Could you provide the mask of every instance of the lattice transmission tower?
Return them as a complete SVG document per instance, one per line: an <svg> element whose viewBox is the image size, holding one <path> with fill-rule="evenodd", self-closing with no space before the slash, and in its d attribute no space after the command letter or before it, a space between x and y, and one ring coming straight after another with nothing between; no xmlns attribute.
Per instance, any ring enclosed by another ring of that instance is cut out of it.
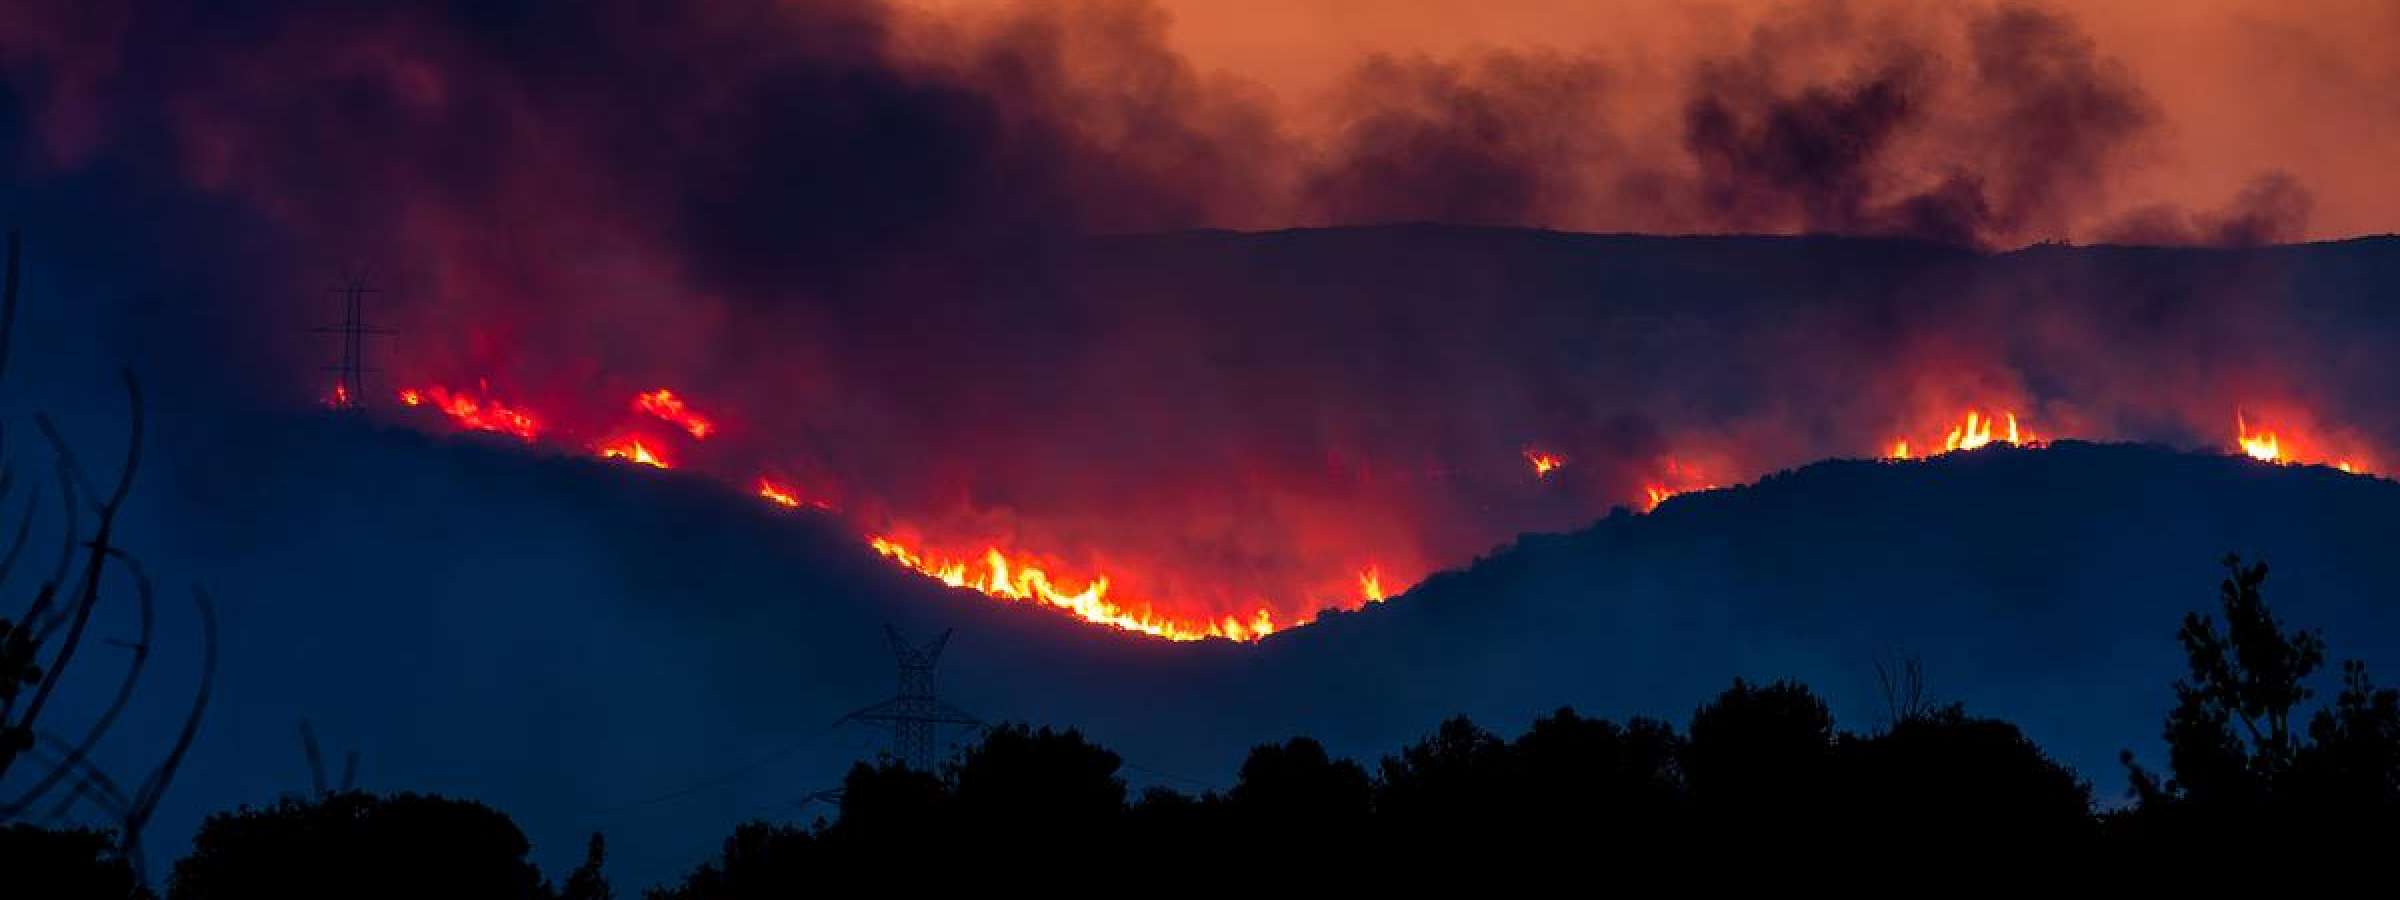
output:
<svg viewBox="0 0 2400 900"><path fill-rule="evenodd" d="M356 412L365 410L366 374L380 371L366 364L365 337L395 334L390 330L370 326L364 318L363 304L366 295L380 292L368 286L364 270L351 274L344 285L329 290L344 300L344 317L340 325L312 329L312 333L337 335L340 340L340 353L337 363L325 368L335 373L335 382L328 402L335 410Z"/></svg>
<svg viewBox="0 0 2400 900"><path fill-rule="evenodd" d="M913 646L895 626L884 626L898 665L898 695L844 715L837 723L860 722L887 724L892 730L890 756L923 773L933 771L937 733L945 726L980 727L983 723L971 715L938 699L934 691L935 666L953 632L949 629L923 647Z"/></svg>

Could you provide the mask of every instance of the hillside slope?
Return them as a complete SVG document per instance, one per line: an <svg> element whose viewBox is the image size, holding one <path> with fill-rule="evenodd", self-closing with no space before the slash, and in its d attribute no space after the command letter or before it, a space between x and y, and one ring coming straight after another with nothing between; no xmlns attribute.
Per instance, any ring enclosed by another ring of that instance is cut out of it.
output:
<svg viewBox="0 0 2400 900"><path fill-rule="evenodd" d="M218 707L152 844L170 856L199 813L302 788L308 779L293 729L306 716L333 747L362 750L363 786L477 796L518 815L548 862L570 866L586 830L607 829L618 870L634 884L665 877L702 856L738 818L817 815L792 805L881 744L874 730L832 722L893 690L885 622L921 638L956 627L940 676L944 697L985 717L1082 726L1128 756L1136 783L1223 785L1248 745L1304 731L1354 755L1387 751L1459 711L1507 728L1564 703L1598 714L1682 716L1733 677L1800 677L1830 696L1845 724L1873 725L1872 659L1899 651L1924 657L1935 697L2015 720L2113 796L2118 748L2151 750L2179 663L2172 634L2180 614L2212 603L2218 556L2236 550L2274 563L2269 593L2290 621L2328 628L2334 650L2400 675L2400 565L2385 546L2400 520L2400 483L2144 447L2065 444L2037 451L1997 449L1916 463L1826 462L1736 489L1676 497L1651 515L1617 515L1570 534L1532 536L1386 603L1249 646L1154 642L942 586L892 568L825 517L792 513L677 475L311 418L169 431L167 459L204 460L159 474L131 536L154 570L204 582L224 599L228 665ZM162 708L131 732L170 724Z"/></svg>

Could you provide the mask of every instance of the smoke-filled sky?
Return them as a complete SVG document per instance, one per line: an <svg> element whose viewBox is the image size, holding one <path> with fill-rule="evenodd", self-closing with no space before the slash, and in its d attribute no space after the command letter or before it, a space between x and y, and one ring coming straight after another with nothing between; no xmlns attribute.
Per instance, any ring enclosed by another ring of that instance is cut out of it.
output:
<svg viewBox="0 0 2400 900"><path fill-rule="evenodd" d="M2400 4L2384 0L2145 2L2141 0L2085 0L2045 7L2065 15L2099 58L2121 68L2153 113L2153 144L2138 165L2111 174L2111 204L2120 207L2167 203L2195 209L2221 206L2259 172L2280 170L2317 187L2309 221L2295 236L2316 239L2394 232L2400 173L2387 162L2400 152L2400 60L2389 48L2400 35ZM1594 63L1611 89L1612 113L1638 95L1653 118L1618 130L1679 138L1675 102L1695 65L1756 45L1759 26L1796 18L1795 9L1842 9L1869 18L1892 7L1871 3L1813 6L1768 0L1607 0L1415 0L1403 3L1368 0L1160 0L1170 44L1201 71L1223 71L1258 82L1287 104L1315 104L1355 83L1368 56L1454 61L1481 54L1557 52ZM1006 5L988 0L919 0L918 8L962 12ZM1913 4L1971 11L2000 4ZM1853 62L1865 42L1844 47ZM1919 8L1922 19L1945 16Z"/></svg>
<svg viewBox="0 0 2400 900"><path fill-rule="evenodd" d="M36 252L35 282L97 293L110 350L175 369L167 400L292 408L322 399L328 346L300 328L335 315L322 289L360 267L375 281L377 401L399 386L445 386L529 410L552 446L575 451L641 435L682 465L741 482L770 473L875 531L969 559L996 545L1204 616L1299 618L1325 602L1356 602L1361 569L1403 584L1526 528L1569 526L1660 486L1687 489L1904 438L1935 441L1959 410L2017 410L2081 436L2220 440L2237 405L2299 421L2359 373L2343 346L2286 355L2239 338L2340 332L2278 311L2279 281L2249 268L2152 285L1983 275L1972 254L2052 241L2244 246L2394 230L2400 210L2397 4L2149 4L1665 3L721 2L206 3L34 0L0 8L0 166ZM1745 257L1643 247L1483 243L1472 234L1218 243L1099 236L1411 222L1666 234L1819 233L1913 239L1887 259ZM627 409L632 396L671 386L724 425L703 447ZM1566 454L1569 467L1535 480L1519 455L1529 448ZM2160 372L2201 388L2162 397Z"/></svg>

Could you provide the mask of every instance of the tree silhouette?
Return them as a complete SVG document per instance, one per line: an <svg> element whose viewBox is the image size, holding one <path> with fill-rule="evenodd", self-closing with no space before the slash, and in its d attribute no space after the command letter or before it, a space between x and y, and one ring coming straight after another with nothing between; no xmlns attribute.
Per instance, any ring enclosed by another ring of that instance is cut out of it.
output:
<svg viewBox="0 0 2400 900"><path fill-rule="evenodd" d="M195 837L192 852L174 866L168 892L170 900L271 900L336 897L370 900L439 897L467 900L541 900L549 894L537 869L526 858L530 848L525 836L507 816L479 803L410 793L382 796L347 791L303 799L287 797L272 806L211 815Z"/></svg>
<svg viewBox="0 0 2400 900"><path fill-rule="evenodd" d="M1917 861L1962 861L2043 844L2060 850L2085 844L2096 834L2089 785L2067 768L2054 761L2010 722L1967 715L1961 706L1954 704L1908 715L1882 734L1844 737L1840 744L1842 796L1833 801L1848 812L1846 827L1852 837L1892 849L1906 848Z"/></svg>
<svg viewBox="0 0 2400 900"><path fill-rule="evenodd" d="M2295 762L2295 790L2351 820L2390 823L2400 821L2400 690L2374 687L2362 662L2350 660L2343 665L2343 687L2330 707L2317 711L2309 725L2310 743L2298 750Z"/></svg>
<svg viewBox="0 0 2400 900"><path fill-rule="evenodd" d="M0 825L0 868L12 897L41 898L89 898L93 900L150 900L156 896L142 883L133 867L118 851L117 839L106 832L84 829L47 829L28 824Z"/></svg>
<svg viewBox="0 0 2400 900"><path fill-rule="evenodd" d="M645 891L645 900L780 900L808 895L823 885L820 879L812 877L811 864L818 856L816 839L808 830L755 821L739 825L722 846L720 859L699 865L679 886Z"/></svg>
<svg viewBox="0 0 2400 900"><path fill-rule="evenodd" d="M2228 555L2219 594L2224 630L2209 615L2188 614L2179 632L2189 672L2175 684L2177 701L2164 726L2172 777L2163 779L2136 764L2129 750L2123 756L2139 806L2121 818L2121 840L2144 852L2261 852L2382 841L2400 832L2400 692L2374 687L2362 662L2344 662L2341 687L2332 704L2312 714L2304 731L2294 726L2295 712L2315 694L2307 681L2326 660L2326 642L2317 632L2283 627L2260 593L2268 568Z"/></svg>
<svg viewBox="0 0 2400 900"><path fill-rule="evenodd" d="M1512 824L1504 815L1511 766L1506 743L1461 715L1443 722L1432 735L1381 761L1375 801L1382 839L1402 846L1451 845L1471 842L1484 850L1505 837L1494 829Z"/></svg>
<svg viewBox="0 0 2400 900"><path fill-rule="evenodd" d="M1757 823L1808 815L1817 804L1828 781L1834 750L1833 722L1826 705L1803 685L1782 680L1762 687L1737 679L1728 690L1696 711L1688 728L1681 767L1704 814L1719 818L1721 824L1742 821Z"/></svg>
<svg viewBox="0 0 2400 900"><path fill-rule="evenodd" d="M613 900L615 893L604 878L605 841L601 833L595 832L590 836L585 862L571 873L558 894L559 900Z"/></svg>
<svg viewBox="0 0 2400 900"><path fill-rule="evenodd" d="M1317 846L1330 853L1354 849L1371 827L1375 789L1364 768L1352 760L1332 758L1317 740L1297 736L1282 743L1255 746L1241 766L1236 784L1226 795L1227 826L1239 830L1246 843L1269 847Z"/></svg>
<svg viewBox="0 0 2400 900"><path fill-rule="evenodd" d="M1682 740L1665 722L1638 718L1622 726L1606 720L1581 716L1571 709L1563 708L1534 722L1510 747L1518 796L1511 811L1541 835L1574 842L1598 840L1614 845L1654 846L1677 838L1684 825L1685 788L1677 758L1683 751Z"/></svg>
<svg viewBox="0 0 2400 900"><path fill-rule="evenodd" d="M953 769L952 782L960 827L991 851L1006 854L1028 851L1040 846L1092 846L1121 837L1114 831L1126 809L1127 786L1117 774L1122 762L1117 754L1087 741L1078 730L1057 731L1014 724L991 729L980 743L968 749Z"/></svg>

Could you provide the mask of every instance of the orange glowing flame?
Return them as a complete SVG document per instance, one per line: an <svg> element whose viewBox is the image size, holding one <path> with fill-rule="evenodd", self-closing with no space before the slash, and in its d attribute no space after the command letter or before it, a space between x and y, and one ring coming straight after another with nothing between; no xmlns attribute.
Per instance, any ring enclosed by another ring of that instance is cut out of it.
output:
<svg viewBox="0 0 2400 900"><path fill-rule="evenodd" d="M683 399L665 387L653 391L636 395L632 406L637 410L674 424L688 432L694 439L705 439L713 433L715 426L712 420L690 409Z"/></svg>
<svg viewBox="0 0 2400 900"><path fill-rule="evenodd" d="M779 485L770 479L762 477L757 484L756 493L761 497L769 501L788 508L797 508L800 504L800 499L789 489Z"/></svg>
<svg viewBox="0 0 2400 900"><path fill-rule="evenodd" d="M1278 630L1269 610L1262 608L1247 622L1231 615L1212 622L1180 622L1159 615L1146 607L1139 610L1108 600L1109 580L1105 575L1095 576L1078 591L1059 586L1042 568L1013 563L999 548L987 549L982 559L974 563L936 559L921 555L884 536L869 536L869 545L878 553L907 568L955 587L969 588L993 597L1039 603L1062 609L1088 621L1178 641L1189 641L1217 637L1241 641L1257 640Z"/></svg>
<svg viewBox="0 0 2400 900"><path fill-rule="evenodd" d="M2296 435L2288 429L2253 429L2245 413L2237 409L2236 420L2236 445L2242 453L2253 459L2273 464L2300 464L2315 463L2328 464L2340 471L2351 474L2363 474L2368 470L2354 458L2338 457L2326 463L2320 454L2326 447Z"/></svg>
<svg viewBox="0 0 2400 900"><path fill-rule="evenodd" d="M2243 452L2254 459L2267 462L2280 462L2284 456L2278 435L2271 431L2252 432L2248 425L2245 415L2237 411L2237 440Z"/></svg>
<svg viewBox="0 0 2400 900"><path fill-rule="evenodd" d="M336 381L333 387L332 393L328 403L333 409L349 409L352 405L352 400L347 385Z"/></svg>
<svg viewBox="0 0 2400 900"><path fill-rule="evenodd" d="M432 406L451 418L460 428L509 434L527 442L534 441L540 432L540 426L531 415L492 400L438 386L399 390L399 399L404 406L418 407L430 402Z"/></svg>
<svg viewBox="0 0 2400 900"><path fill-rule="evenodd" d="M1556 454L1530 448L1523 450L1524 457L1532 467L1537 477L1542 478L1565 464L1565 458Z"/></svg>
<svg viewBox="0 0 2400 900"><path fill-rule="evenodd" d="M620 439L597 445L594 449L602 458L619 459L638 464L664 469L672 469L673 465L660 455L638 437Z"/></svg>
<svg viewBox="0 0 2400 900"><path fill-rule="evenodd" d="M796 489L766 476L761 476L756 483L755 492L759 497L786 508L797 508L804 503ZM809 505L819 509L830 510L834 507L823 499L804 501Z"/></svg>
<svg viewBox="0 0 2400 900"><path fill-rule="evenodd" d="M1368 603L1379 603L1387 598L1381 583L1379 567L1371 565L1357 574L1361 597Z"/></svg>
<svg viewBox="0 0 2400 900"><path fill-rule="evenodd" d="M1999 418L1987 417L1981 410L1964 411L1963 421L1950 427L1941 442L1942 449L1929 455L1975 450L1997 443L2004 443L2011 446L2038 447L2042 442L2030 429L2022 427L2014 411L2003 411ZM1892 460L1907 460L1916 458L1910 440L1900 439L1892 442L1884 458Z"/></svg>
<svg viewBox="0 0 2400 900"><path fill-rule="evenodd" d="M1664 475L1661 479L1648 482L1644 485L1645 501L1644 512L1654 511L1668 499L1686 492L1715 489L1718 485L1707 481L1698 468L1670 457L1663 460Z"/></svg>

